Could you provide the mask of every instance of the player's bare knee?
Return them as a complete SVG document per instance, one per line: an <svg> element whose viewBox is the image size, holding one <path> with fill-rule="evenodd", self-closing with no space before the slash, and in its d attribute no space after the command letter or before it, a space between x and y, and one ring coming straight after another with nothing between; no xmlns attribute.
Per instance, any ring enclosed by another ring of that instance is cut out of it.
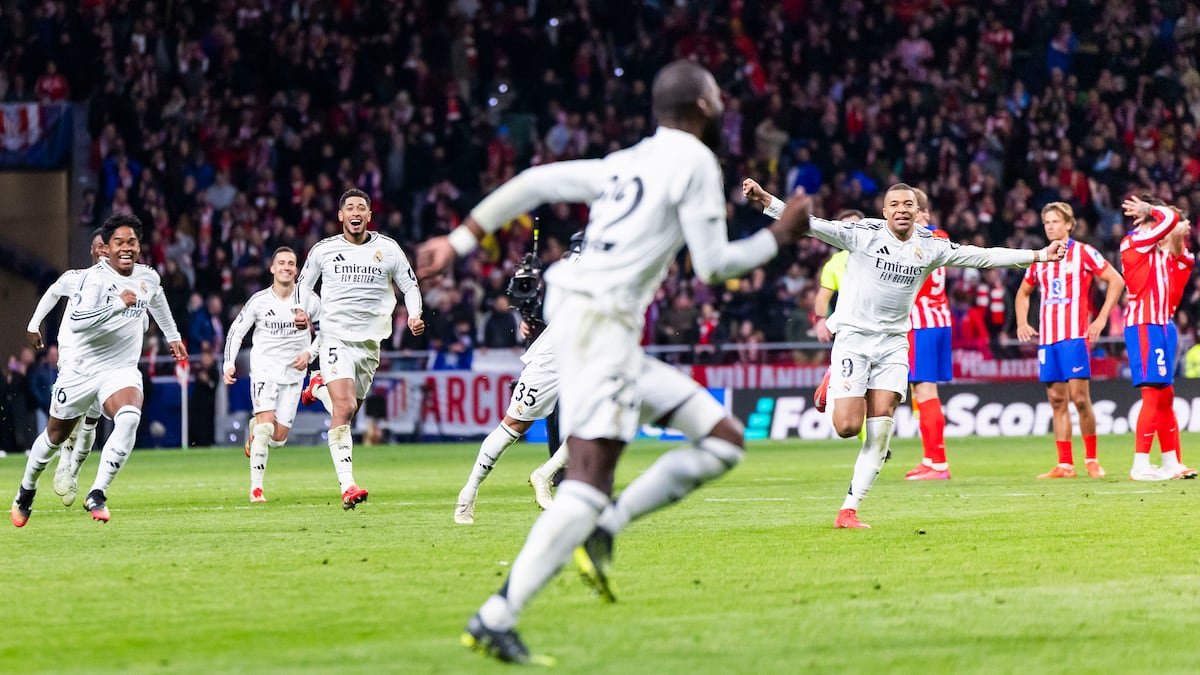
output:
<svg viewBox="0 0 1200 675"><path fill-rule="evenodd" d="M862 431L862 420L850 420L840 419L834 419L833 423L835 431L840 438L848 438L856 436Z"/></svg>
<svg viewBox="0 0 1200 675"><path fill-rule="evenodd" d="M672 411L663 416L667 425L682 432L686 437L694 442L717 434L719 429L723 437L740 445L742 434L740 424L734 420L730 420L721 404L705 391L697 387L694 393Z"/></svg>
<svg viewBox="0 0 1200 675"><path fill-rule="evenodd" d="M1091 408L1091 403L1090 396L1086 393L1081 392L1071 394L1071 400L1077 409L1081 414L1085 411L1090 412Z"/></svg>
<svg viewBox="0 0 1200 675"><path fill-rule="evenodd" d="M533 424L533 421L519 420L506 415L504 418L502 423L510 429L520 435L525 434Z"/></svg>
<svg viewBox="0 0 1200 675"><path fill-rule="evenodd" d="M287 441L290 430L288 427L275 423L271 437L275 442L282 443Z"/></svg>
<svg viewBox="0 0 1200 675"><path fill-rule="evenodd" d="M727 416L720 421L709 434L710 437L726 442L744 450L744 427L740 421L734 418Z"/></svg>

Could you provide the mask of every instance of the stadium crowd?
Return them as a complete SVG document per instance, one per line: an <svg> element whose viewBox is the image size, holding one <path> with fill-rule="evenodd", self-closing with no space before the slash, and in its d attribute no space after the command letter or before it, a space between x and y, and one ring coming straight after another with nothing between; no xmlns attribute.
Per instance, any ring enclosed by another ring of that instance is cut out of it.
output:
<svg viewBox="0 0 1200 675"><path fill-rule="evenodd" d="M91 228L111 212L133 212L151 226L144 256L161 271L170 304L193 352L218 348L241 302L264 283L263 257L280 244L304 250L336 231L336 196L352 185L371 194L377 228L408 246L456 226L478 199L528 165L603 154L651 133L648 86L652 73L673 58L692 55L714 72L729 101L723 127L730 235L746 236L767 224L739 195L740 178L752 176L777 195L801 186L816 196L817 214L853 207L877 215L880 188L901 179L929 192L933 221L959 242L1033 248L1044 245L1038 210L1048 201L1067 200L1080 217L1074 236L1098 247L1115 263L1124 224L1119 209L1122 194L1148 191L1194 214L1200 213L1200 5L1196 1L1131 3L1120 0L1008 2L699 0L694 2L548 0L523 2L250 0L173 3L46 0L0 14L0 100L87 101L96 189L88 194L78 224ZM646 343L739 346L723 358L752 362L766 357L758 342L812 340L814 281L830 249L814 239L746 278L711 289L694 279L684 258L674 267L646 321ZM425 290L429 332L419 338L397 329L392 348L436 348L447 354L517 344L516 326L502 292L517 260L531 247L533 220L515 222L443 281ZM951 273L956 346L992 354L1013 330L1012 295L1019 273ZM556 205L536 214L543 260L554 260L587 216L580 206ZM1179 318L1185 336L1193 335L1199 283L1190 289ZM1108 334L1120 335L1120 311ZM821 358L818 351L787 358Z"/></svg>

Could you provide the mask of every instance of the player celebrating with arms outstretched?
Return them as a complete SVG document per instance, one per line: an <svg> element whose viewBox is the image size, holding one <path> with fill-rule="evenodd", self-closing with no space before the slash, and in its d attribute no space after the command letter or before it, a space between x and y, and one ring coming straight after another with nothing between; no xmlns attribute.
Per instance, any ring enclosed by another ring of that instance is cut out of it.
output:
<svg viewBox="0 0 1200 675"><path fill-rule="evenodd" d="M253 327L254 335L250 358L251 396L255 423L250 444L250 502L266 502L263 485L269 450L283 447L295 418L306 371L316 352L310 328L319 318L320 305L314 294L305 294L303 307L296 307L295 280L297 272L296 253L290 247L280 247L272 255L270 269L273 279L272 286L255 293L245 304L234 321L227 336L224 351L224 381L228 386L236 382L236 359L247 332Z"/></svg>
<svg viewBox="0 0 1200 675"><path fill-rule="evenodd" d="M1100 336L1125 286L1120 274L1090 245L1069 238L1076 221L1071 206L1064 202L1053 202L1042 208L1042 220L1048 240L1065 242L1066 254L1062 261L1037 263L1029 268L1019 289L1015 301L1018 340L1026 342L1038 337L1039 379L1046 385L1048 398L1053 411L1053 427L1058 454L1058 465L1038 478L1052 479L1076 477L1073 459L1071 418L1068 403L1074 403L1085 448L1085 464L1089 478L1101 478L1106 474L1098 462L1095 419L1090 396L1090 345ZM1105 300L1094 320L1090 320L1091 286L1095 277L1107 284ZM1042 288L1038 330L1034 330L1028 322L1029 300L1035 286Z"/></svg>
<svg viewBox="0 0 1200 675"><path fill-rule="evenodd" d="M540 203L583 202L591 205L583 254L571 265L556 265L547 272L547 308L560 382L560 407L569 450L569 466L552 504L535 523L502 588L469 621L463 643L505 661L529 662L532 658L514 630L518 616L536 592L551 580L579 544L589 543L577 558L602 595L609 595L605 573L613 536L635 519L674 502L737 465L744 455L742 427L696 381L645 354L640 345L644 312L678 253L687 244L697 275L709 283L741 275L766 262L808 228L807 199L800 196L773 226L734 244L728 241L721 170L713 149L720 140L721 94L712 75L694 62L676 61L659 72L652 87L653 110L660 125L653 136L603 159L560 162L529 169L494 191L450 237L433 239L422 246L419 260L423 275L439 272L477 246L479 238ZM616 463L642 419L658 419L685 433L692 444L668 452L624 490L614 506L610 500Z"/></svg>
<svg viewBox="0 0 1200 675"><path fill-rule="evenodd" d="M1162 467L1151 466L1148 458L1156 432L1170 443L1171 428L1179 426L1173 408L1173 384L1176 354L1168 325L1172 323L1169 254L1159 244L1177 227L1182 227L1179 214L1162 202L1147 195L1142 198L1131 196L1122 203L1125 215L1134 218L1135 229L1123 238L1120 249L1123 270L1129 293L1126 317L1125 340L1133 385L1140 389L1142 404L1135 426L1135 452L1129 478L1141 481L1153 481L1194 476L1179 460L1172 448L1160 444Z"/></svg>
<svg viewBox="0 0 1200 675"><path fill-rule="evenodd" d="M398 243L386 235L366 230L371 217L369 196L361 190L351 188L340 197L337 217L343 228L342 234L324 239L311 248L297 283L296 296L292 303L299 322L307 320L302 309L318 280L322 283L321 297L322 317L319 345L320 373L332 403L328 444L340 486L343 508L349 510L367 499L368 491L356 484L353 473L351 421L367 395L380 361L380 342L390 336L396 300L393 283L401 289L408 315L408 326L414 335L423 334L422 301L415 275Z"/></svg>
<svg viewBox="0 0 1200 675"><path fill-rule="evenodd" d="M156 271L136 262L140 254L141 222L131 215L113 215L102 225L102 238L110 254L85 273L68 307L69 326L76 336L73 358L67 370L61 370L53 388L49 422L30 450L24 475L10 513L13 525L23 527L31 514L38 478L51 457L57 452L80 417L99 399L105 414L113 420L113 430L103 448L97 477L83 505L96 521L109 522L106 491L133 449L143 401L142 377L137 365L143 343L145 314L147 307L169 343L169 348L178 361L187 358L185 350L167 304Z"/></svg>
<svg viewBox="0 0 1200 675"><path fill-rule="evenodd" d="M810 235L850 252L846 276L837 307L829 321L835 336L828 396L838 399L833 412L834 431L843 439L858 434L865 424L866 436L855 466L851 486L835 521L835 528L866 528L857 517L857 507L866 496L889 455L894 413L908 387L908 333L911 327L910 314L917 292L933 269L944 266L973 267L1025 267L1035 262L1062 259L1063 242L1052 242L1047 248L1037 251L959 245L916 226L919 213L918 196L910 186L900 183L891 186L883 196L885 222L872 218L849 224L812 218ZM747 198L764 207L764 212L778 219L785 204L762 190L743 184Z"/></svg>

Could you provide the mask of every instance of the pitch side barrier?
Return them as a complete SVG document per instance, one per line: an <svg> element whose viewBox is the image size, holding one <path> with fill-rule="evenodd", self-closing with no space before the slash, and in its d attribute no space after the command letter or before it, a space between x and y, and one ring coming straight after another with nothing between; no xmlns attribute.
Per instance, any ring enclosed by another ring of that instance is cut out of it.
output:
<svg viewBox="0 0 1200 675"><path fill-rule="evenodd" d="M1052 413L1043 385L1036 382L996 385L983 383L938 385L946 420L946 437L982 436L986 437L1043 435L1051 433ZM836 438L829 417L836 401L822 414L812 404L813 388L750 388L732 390L731 404L734 414L745 423L747 439L794 439L819 440ZM1126 380L1092 381L1091 390L1098 434L1125 433L1132 430L1141 407L1139 392ZM1182 431L1200 432L1200 380L1180 379L1176 381L1174 407ZM909 402L898 407L895 418L895 436L903 438L917 437L920 429ZM1073 423L1078 419L1071 405Z"/></svg>

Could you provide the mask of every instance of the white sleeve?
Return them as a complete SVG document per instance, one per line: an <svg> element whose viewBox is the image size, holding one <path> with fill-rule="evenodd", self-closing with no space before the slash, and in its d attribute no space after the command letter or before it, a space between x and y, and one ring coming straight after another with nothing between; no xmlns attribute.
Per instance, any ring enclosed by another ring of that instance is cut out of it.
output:
<svg viewBox="0 0 1200 675"><path fill-rule="evenodd" d="M105 285L98 275L87 275L79 289L72 297L68 307L69 312L67 319L72 330L79 333L93 332L109 318L125 309L123 303L105 292Z"/></svg>
<svg viewBox="0 0 1200 675"><path fill-rule="evenodd" d="M314 294L315 285L321 274L320 258L321 254L315 250L316 245L309 252L295 284L294 301L296 306L303 307L308 296Z"/></svg>
<svg viewBox="0 0 1200 675"><path fill-rule="evenodd" d="M45 318L53 309L61 298L65 297L69 298L74 290L75 285L72 281L78 281L78 275L70 272L65 272L51 285L41 297L27 326L27 332L39 332L41 325Z"/></svg>
<svg viewBox="0 0 1200 675"><path fill-rule="evenodd" d="M320 319L322 308L319 298L314 294L309 294L307 301L307 311L309 318L309 322L312 329L312 337L308 351L308 360L310 363L318 357L321 337L320 328Z"/></svg>
<svg viewBox="0 0 1200 675"><path fill-rule="evenodd" d="M985 248L967 245L960 245L947 242L940 252L938 263L934 267L942 266L980 268L1015 267L1025 268L1036 262L1038 252L1033 250L998 247Z"/></svg>
<svg viewBox="0 0 1200 675"><path fill-rule="evenodd" d="M809 222L810 229L806 236L811 236L842 250L857 250L857 229L855 223L832 221L810 216ZM776 220L780 218L786 206L785 202L774 196L762 213Z"/></svg>
<svg viewBox="0 0 1200 675"><path fill-rule="evenodd" d="M487 232L494 232L514 218L542 204L563 202L576 203L590 203L601 195L604 178L604 160L575 160L552 163L527 169L494 191L474 208L470 216Z"/></svg>
<svg viewBox="0 0 1200 675"><path fill-rule="evenodd" d="M178 342L182 339L170 310L169 306L165 298L165 294L161 286L158 286L148 303L148 309L162 333L168 343Z"/></svg>
<svg viewBox="0 0 1200 675"><path fill-rule="evenodd" d="M720 171L715 159L694 168L678 202L678 216L697 276L709 284L740 276L772 259L778 253L778 246L773 234L765 229L747 238L734 242L729 242L725 213L725 206Z"/></svg>
<svg viewBox="0 0 1200 675"><path fill-rule="evenodd" d="M247 301L233 321L227 334L223 353L224 367L228 368L234 365L244 339L251 328L255 325L257 311L255 306L254 297Z"/></svg>
<svg viewBox="0 0 1200 675"><path fill-rule="evenodd" d="M414 318L420 318L422 314L422 298L416 277L403 251L397 247L397 262L392 272L394 281L403 293L404 301L409 317Z"/></svg>

